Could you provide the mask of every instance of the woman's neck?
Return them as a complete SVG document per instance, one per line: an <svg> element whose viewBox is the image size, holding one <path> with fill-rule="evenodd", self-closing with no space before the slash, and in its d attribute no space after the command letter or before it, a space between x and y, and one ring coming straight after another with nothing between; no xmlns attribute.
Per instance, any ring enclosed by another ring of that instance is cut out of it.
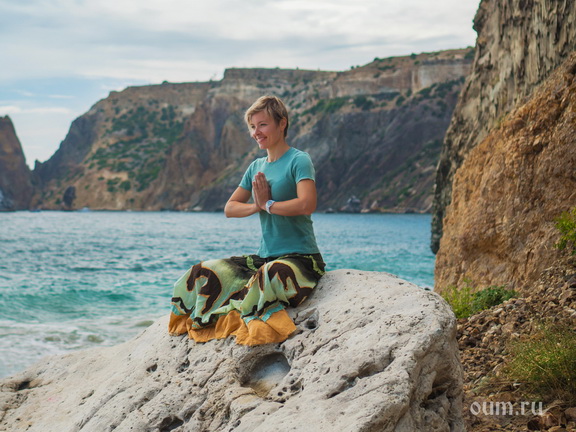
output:
<svg viewBox="0 0 576 432"><path fill-rule="evenodd" d="M267 149L267 155L268 153L267 161L270 162L274 162L281 158L290 148L290 146L284 141L283 141L273 148Z"/></svg>

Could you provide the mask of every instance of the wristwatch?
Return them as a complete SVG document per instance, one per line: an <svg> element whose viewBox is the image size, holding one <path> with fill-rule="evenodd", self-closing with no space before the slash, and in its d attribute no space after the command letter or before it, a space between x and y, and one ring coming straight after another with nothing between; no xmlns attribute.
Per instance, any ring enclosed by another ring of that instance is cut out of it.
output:
<svg viewBox="0 0 576 432"><path fill-rule="evenodd" d="M265 210L266 208L267 213L271 214L270 210L272 206L276 201L272 200L268 200L265 205Z"/></svg>

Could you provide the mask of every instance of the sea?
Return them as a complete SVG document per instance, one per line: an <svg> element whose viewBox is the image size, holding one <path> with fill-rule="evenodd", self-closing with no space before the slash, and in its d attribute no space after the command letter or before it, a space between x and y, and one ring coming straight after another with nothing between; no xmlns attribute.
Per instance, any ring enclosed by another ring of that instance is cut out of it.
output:
<svg viewBox="0 0 576 432"><path fill-rule="evenodd" d="M44 211L0 213L0 377L9 376L48 356L92 347L116 345L133 337L160 317L168 313L173 283L192 265L201 260L256 253L260 237L259 218L227 219L223 213L79 211L75 212ZM319 247L327 264L327 270L348 269L388 272L424 288L433 288L434 256L429 248L431 216L418 214L317 214L312 215Z"/></svg>

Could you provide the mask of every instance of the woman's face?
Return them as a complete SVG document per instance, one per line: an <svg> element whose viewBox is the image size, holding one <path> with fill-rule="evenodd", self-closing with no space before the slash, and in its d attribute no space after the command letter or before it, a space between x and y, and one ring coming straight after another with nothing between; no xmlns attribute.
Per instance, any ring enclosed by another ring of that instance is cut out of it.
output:
<svg viewBox="0 0 576 432"><path fill-rule="evenodd" d="M286 121L283 118L278 125L265 111L261 111L252 115L250 122L250 127L251 135L258 144L261 149L265 149L267 150L273 148L284 140L284 130Z"/></svg>

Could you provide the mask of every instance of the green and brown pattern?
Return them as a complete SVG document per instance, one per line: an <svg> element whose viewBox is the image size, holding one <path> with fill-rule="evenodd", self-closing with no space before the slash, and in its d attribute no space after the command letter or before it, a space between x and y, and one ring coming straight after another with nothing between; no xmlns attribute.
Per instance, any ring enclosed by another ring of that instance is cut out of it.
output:
<svg viewBox="0 0 576 432"><path fill-rule="evenodd" d="M234 311L238 313L247 326L253 319L265 322L276 312L283 311L286 306L296 307L310 295L324 271L325 265L320 254L307 255L292 254L280 257L264 259L256 255L251 255L204 261L193 266L174 284L174 294L172 298L172 314L171 322L187 320L187 330L199 330L215 325L219 319ZM172 333L184 333L183 327L169 329Z"/></svg>

